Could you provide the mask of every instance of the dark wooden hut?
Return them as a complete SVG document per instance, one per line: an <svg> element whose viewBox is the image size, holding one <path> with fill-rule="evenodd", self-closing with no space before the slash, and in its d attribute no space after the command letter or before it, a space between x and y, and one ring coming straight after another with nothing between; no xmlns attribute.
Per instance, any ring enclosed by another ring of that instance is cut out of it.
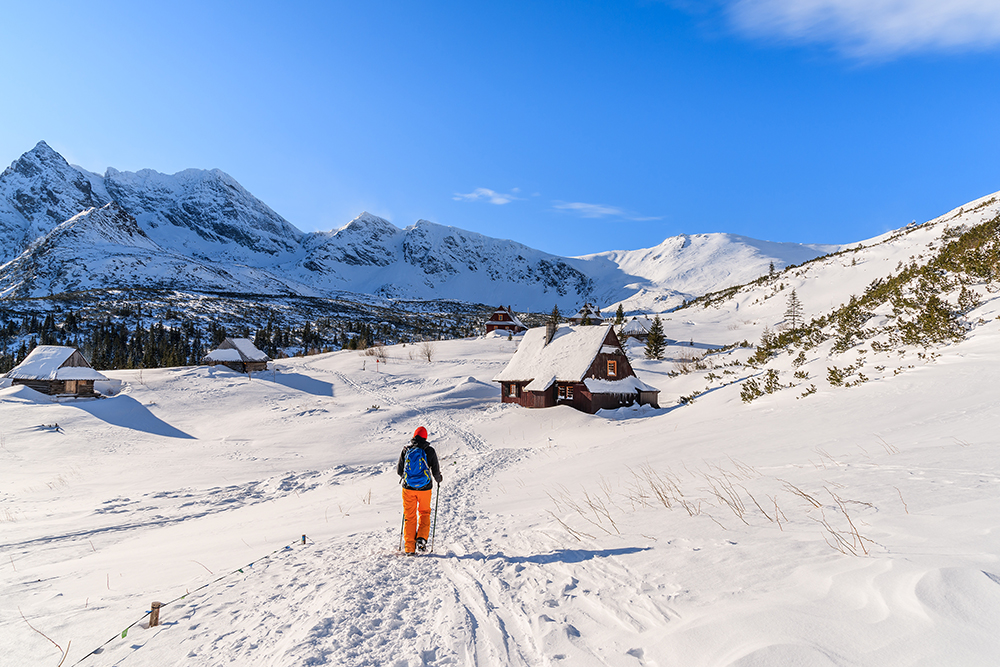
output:
<svg viewBox="0 0 1000 667"><path fill-rule="evenodd" d="M551 325L529 329L507 367L493 379L501 384L501 401L536 408L567 405L588 413L595 413L601 409L612 409L635 404L657 406L658 390L640 380L635 374L611 325L581 327Z"/></svg>
<svg viewBox="0 0 1000 667"><path fill-rule="evenodd" d="M48 345L36 346L20 364L3 376L11 379L13 384L21 384L48 395L60 395L84 397L92 397L97 395L94 389L94 381L109 379L92 368L89 363L75 347Z"/></svg>
<svg viewBox="0 0 1000 667"><path fill-rule="evenodd" d="M271 359L248 339L244 338L226 338L216 349L211 351L203 358L202 363L212 366L221 364L241 373L246 373L266 370L267 364Z"/></svg>
<svg viewBox="0 0 1000 667"><path fill-rule="evenodd" d="M585 303L576 314L566 319L570 324L581 325L585 323L592 325L602 324L602 316L600 310L596 307L589 303Z"/></svg>
<svg viewBox="0 0 1000 667"><path fill-rule="evenodd" d="M500 306L491 316L489 320L485 323L486 333L498 330L508 331L512 333L520 333L528 329L514 314L510 306Z"/></svg>

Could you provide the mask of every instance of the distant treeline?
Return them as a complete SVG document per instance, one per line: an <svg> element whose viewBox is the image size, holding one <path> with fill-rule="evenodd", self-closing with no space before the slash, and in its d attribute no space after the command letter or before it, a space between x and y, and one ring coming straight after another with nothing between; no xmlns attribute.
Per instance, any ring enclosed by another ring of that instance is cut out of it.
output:
<svg viewBox="0 0 1000 667"><path fill-rule="evenodd" d="M320 318L297 325L278 324L271 320L260 326L237 324L222 325L214 321L184 319L178 312L166 312L176 318L165 321L144 317L141 309L119 309L100 318L84 319L72 310L17 317L0 310L0 375L20 363L37 345L66 345L78 348L97 370L182 366L200 364L203 357L227 337L251 338L257 347L273 358L345 349L365 349L371 345L432 338L467 336L475 332L472 326L438 325L429 317L403 330L389 322L374 323L361 320Z"/></svg>

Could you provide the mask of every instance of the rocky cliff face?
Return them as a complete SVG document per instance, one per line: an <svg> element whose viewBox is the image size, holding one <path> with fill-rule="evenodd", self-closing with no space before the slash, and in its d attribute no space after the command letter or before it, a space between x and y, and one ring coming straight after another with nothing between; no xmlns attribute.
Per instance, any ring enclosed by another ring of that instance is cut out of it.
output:
<svg viewBox="0 0 1000 667"><path fill-rule="evenodd" d="M165 175L148 169L137 172L121 172L109 167L103 179L104 185L110 196L133 215L152 237L162 245L175 250L218 260L249 262L291 256L299 251L302 233L248 192L227 174L217 169L208 171L189 169L173 175Z"/></svg>
<svg viewBox="0 0 1000 667"><path fill-rule="evenodd" d="M39 142L32 150L24 154L0 175L0 264L13 259L38 238L83 210L104 205L111 200L99 185L95 186L90 174L69 165L64 158L43 142Z"/></svg>
<svg viewBox="0 0 1000 667"><path fill-rule="evenodd" d="M16 258L0 269L0 298L35 298L90 289L165 289L221 293L231 291L231 285L239 284L243 292L261 294L313 294L310 290L262 270L238 265L228 266L214 262L205 262L173 252L160 246L146 234L131 215L113 201L99 208L90 208L62 223L34 242Z"/></svg>

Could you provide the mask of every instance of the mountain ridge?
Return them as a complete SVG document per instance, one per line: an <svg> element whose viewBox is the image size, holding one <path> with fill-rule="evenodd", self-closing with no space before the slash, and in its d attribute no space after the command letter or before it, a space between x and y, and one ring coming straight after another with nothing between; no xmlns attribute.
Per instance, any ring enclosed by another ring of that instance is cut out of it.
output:
<svg viewBox="0 0 1000 667"><path fill-rule="evenodd" d="M606 306L623 302L628 309L665 311L703 293L755 278L772 264L779 268L817 256L840 246L769 243L732 235L685 235L669 238L654 248L600 253L573 258L556 256L521 244L421 219L404 229L365 211L335 231L303 232L267 206L222 170L186 169L169 176L147 168L128 173L108 166L103 176L72 165L42 140L0 175L0 295L31 298L71 289L75 283L64 279L75 271L33 258L15 262L36 242L79 213L115 202L143 234L171 258L171 273L116 274L119 265L100 262L101 244L72 247L81 237L63 233L49 239L48 246L69 245L58 253L64 263L91 266L90 285L114 288L136 281L150 287L182 284L229 292L318 295L340 292L394 299L449 299L474 303L510 303L523 310L548 311L554 302L566 311L587 300ZM132 255L156 252L139 244ZM128 220L115 215L109 220L128 226ZM29 264L41 270L18 275ZM125 230L123 238L133 238L133 232Z"/></svg>

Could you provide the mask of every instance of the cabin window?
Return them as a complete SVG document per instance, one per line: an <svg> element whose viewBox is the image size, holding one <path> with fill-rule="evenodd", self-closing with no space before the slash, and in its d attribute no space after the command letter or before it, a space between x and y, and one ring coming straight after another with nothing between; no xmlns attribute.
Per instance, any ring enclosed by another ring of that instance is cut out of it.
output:
<svg viewBox="0 0 1000 667"><path fill-rule="evenodd" d="M613 377L617 376L617 360L607 360L607 375Z"/></svg>
<svg viewBox="0 0 1000 667"><path fill-rule="evenodd" d="M561 385L559 386L558 387L558 398L561 399L565 399L566 395L566 387Z"/></svg>
<svg viewBox="0 0 1000 667"><path fill-rule="evenodd" d="M573 398L573 387L571 386L567 386L566 388L565 386L566 395L566 399L568 400L572 400Z"/></svg>

